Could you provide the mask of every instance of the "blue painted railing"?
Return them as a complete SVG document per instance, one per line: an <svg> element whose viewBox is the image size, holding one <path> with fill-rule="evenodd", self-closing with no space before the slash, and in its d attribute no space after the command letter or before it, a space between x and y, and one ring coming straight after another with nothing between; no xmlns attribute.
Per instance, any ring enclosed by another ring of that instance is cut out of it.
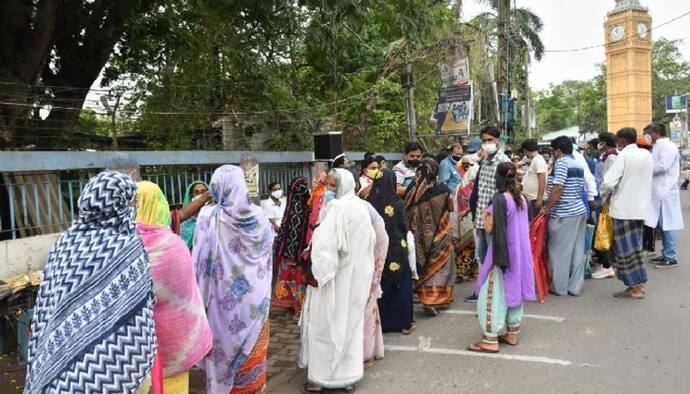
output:
<svg viewBox="0 0 690 394"><path fill-rule="evenodd" d="M0 187L0 239L17 238L63 231L76 217L78 196L88 179L102 169L126 163L141 167L141 178L159 184L171 205L181 206L188 184L198 179L208 182L214 168L223 163L239 163L242 157L247 154L254 156L260 164L259 185L261 195L266 195L269 182L280 182L285 189L290 181L299 175L311 179L312 152L291 152L169 151L165 152L0 152L0 170L4 176ZM398 161L401 155L393 153L383 153L387 160ZM348 152L350 157L356 160L363 158L363 152Z"/></svg>

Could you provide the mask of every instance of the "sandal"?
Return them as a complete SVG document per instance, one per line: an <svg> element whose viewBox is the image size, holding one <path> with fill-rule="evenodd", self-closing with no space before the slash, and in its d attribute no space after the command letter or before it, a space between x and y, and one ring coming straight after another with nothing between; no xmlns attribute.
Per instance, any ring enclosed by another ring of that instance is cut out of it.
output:
<svg viewBox="0 0 690 394"><path fill-rule="evenodd" d="M516 336L515 338L512 342L507 339L508 336L506 335L501 335L503 336L499 336L498 339L499 343L508 344L506 345L513 346L517 346L519 343Z"/></svg>
<svg viewBox="0 0 690 394"><path fill-rule="evenodd" d="M368 369L374 366L374 359L371 359L364 361L364 369Z"/></svg>
<svg viewBox="0 0 690 394"><path fill-rule="evenodd" d="M349 385L344 388L344 391L347 393L351 393L355 392L356 387L354 386L356 385Z"/></svg>
<svg viewBox="0 0 690 394"><path fill-rule="evenodd" d="M645 293L644 292L640 293L637 294L633 293L631 288L627 288L627 289L616 293L615 292L613 296L616 298L625 298L636 299L640 300L645 298Z"/></svg>
<svg viewBox="0 0 690 394"><path fill-rule="evenodd" d="M414 323L412 323L410 327L411 328L401 330L401 335L405 335L405 336L409 335L413 332L414 332L416 328L416 324Z"/></svg>
<svg viewBox="0 0 690 394"><path fill-rule="evenodd" d="M323 389L321 387L317 386L310 386L309 383L305 383L302 388L302 392L305 393L321 393Z"/></svg>
<svg viewBox="0 0 690 394"><path fill-rule="evenodd" d="M484 342L479 342L468 345L466 349L469 351L480 353L498 353L499 349L498 348L494 349L486 348Z"/></svg>
<svg viewBox="0 0 690 394"><path fill-rule="evenodd" d="M424 310L428 315L433 317L438 316L438 311L433 307L428 306L424 306Z"/></svg>

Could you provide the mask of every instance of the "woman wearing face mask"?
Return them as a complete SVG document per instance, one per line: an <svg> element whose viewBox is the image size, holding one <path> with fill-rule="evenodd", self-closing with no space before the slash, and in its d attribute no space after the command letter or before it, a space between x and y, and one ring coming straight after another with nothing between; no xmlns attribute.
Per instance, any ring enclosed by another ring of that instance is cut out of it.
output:
<svg viewBox="0 0 690 394"><path fill-rule="evenodd" d="M198 180L191 183L187 188L183 202L183 207L187 207L193 202L198 200L204 197L208 190L208 186L202 181ZM181 223L180 228L180 236L190 250L192 250L194 236L197 220L197 214L196 214Z"/></svg>
<svg viewBox="0 0 690 394"><path fill-rule="evenodd" d="M358 196L364 199L366 199L371 189L374 180L378 178L381 175L379 162L377 160L375 155L367 155L362 164L362 170L361 174L359 178L359 187Z"/></svg>

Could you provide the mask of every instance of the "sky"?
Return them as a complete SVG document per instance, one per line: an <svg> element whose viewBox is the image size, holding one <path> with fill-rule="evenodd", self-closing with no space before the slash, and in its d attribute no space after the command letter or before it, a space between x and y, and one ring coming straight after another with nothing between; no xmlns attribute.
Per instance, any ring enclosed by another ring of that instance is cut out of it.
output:
<svg viewBox="0 0 690 394"><path fill-rule="evenodd" d="M603 44L605 39L603 26L607 13L615 7L615 0L516 0L517 6L530 9L542 18L544 26L541 36L547 51L585 47L593 45ZM535 90L548 88L550 84L556 84L568 79L580 80L593 78L597 71L595 64L605 62L605 52L603 47L583 51L566 53L546 53L541 61L531 63L530 83ZM641 5L647 7L653 19L652 26L661 24L690 11L690 0L640 0ZM684 58L690 62L690 14L676 21L653 31L653 38L684 39L681 51ZM469 19L481 12L488 10L486 6L480 5L477 0L463 0L464 18Z"/></svg>

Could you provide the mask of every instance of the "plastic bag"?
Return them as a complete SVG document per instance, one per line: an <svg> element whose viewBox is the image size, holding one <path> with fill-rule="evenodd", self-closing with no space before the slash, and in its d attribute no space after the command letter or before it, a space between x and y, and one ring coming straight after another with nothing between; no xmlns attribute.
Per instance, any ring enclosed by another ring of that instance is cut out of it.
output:
<svg viewBox="0 0 690 394"><path fill-rule="evenodd" d="M603 206L600 214L595 236L594 249L600 252L607 252L612 248L613 242L613 225L611 217L609 215L609 202L607 201Z"/></svg>
<svg viewBox="0 0 690 394"><path fill-rule="evenodd" d="M408 249L408 259L411 272L413 280L419 280L417 269L416 262L416 248L414 236L412 232L408 231L406 238Z"/></svg>

